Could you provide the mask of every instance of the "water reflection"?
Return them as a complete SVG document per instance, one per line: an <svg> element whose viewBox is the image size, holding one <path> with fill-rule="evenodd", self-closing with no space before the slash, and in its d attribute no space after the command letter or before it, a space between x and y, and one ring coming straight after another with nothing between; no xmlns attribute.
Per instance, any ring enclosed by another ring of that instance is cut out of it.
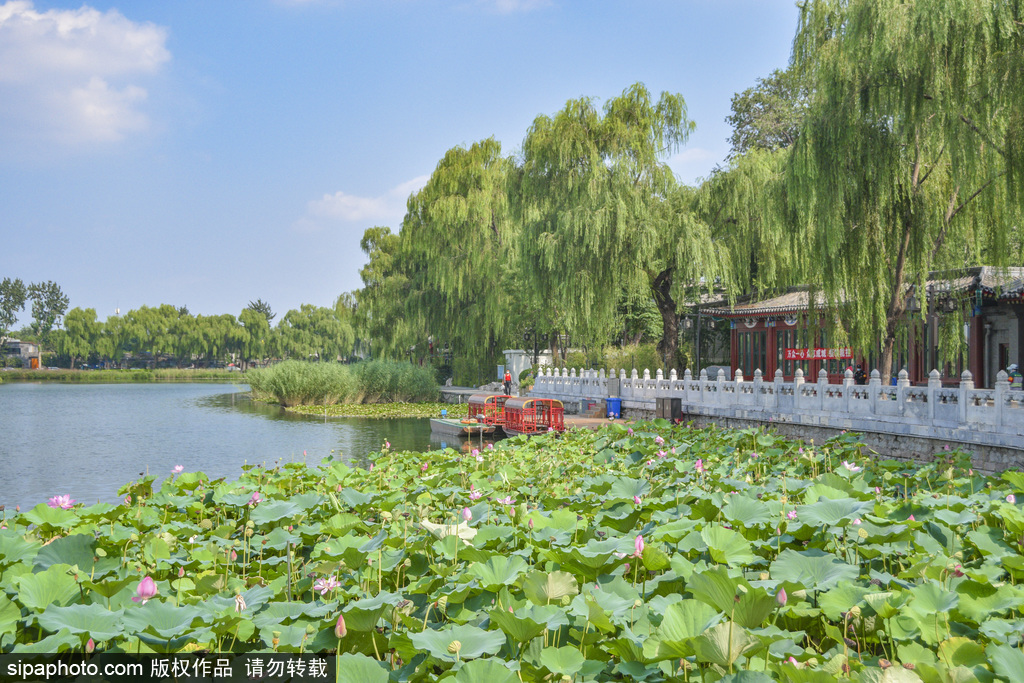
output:
<svg viewBox="0 0 1024 683"><path fill-rule="evenodd" d="M394 449L425 450L441 448L441 440L432 440L428 419L317 418L293 415L277 407L250 401L245 387L227 384L66 385L9 383L0 386L0 504L29 508L57 494L69 494L80 502L118 501L117 489L143 472L164 476L178 463L188 471L202 470L212 477L236 478L242 465L297 461L315 463L329 455L357 463L389 441ZM446 445L457 448L464 444L449 438Z"/></svg>

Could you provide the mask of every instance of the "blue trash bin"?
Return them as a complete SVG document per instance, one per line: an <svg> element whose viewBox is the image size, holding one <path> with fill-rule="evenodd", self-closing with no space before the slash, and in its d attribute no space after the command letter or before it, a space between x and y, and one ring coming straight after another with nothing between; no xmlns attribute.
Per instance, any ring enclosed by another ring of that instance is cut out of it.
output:
<svg viewBox="0 0 1024 683"><path fill-rule="evenodd" d="M606 400L607 416L610 418L621 418L621 398L607 398Z"/></svg>

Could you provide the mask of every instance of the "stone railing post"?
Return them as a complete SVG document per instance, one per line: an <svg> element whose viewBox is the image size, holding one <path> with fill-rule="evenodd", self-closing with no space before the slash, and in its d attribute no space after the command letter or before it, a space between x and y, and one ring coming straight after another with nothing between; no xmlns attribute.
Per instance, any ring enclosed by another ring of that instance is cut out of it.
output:
<svg viewBox="0 0 1024 683"><path fill-rule="evenodd" d="M968 422L968 410L970 398L968 394L975 389L972 373L968 370L964 370L961 375L958 404L960 427L966 427Z"/></svg>
<svg viewBox="0 0 1024 683"><path fill-rule="evenodd" d="M897 387L897 391L898 411L900 415L903 415L905 411L906 399L906 392L910 385L909 376L906 369L901 369L898 374Z"/></svg>
<svg viewBox="0 0 1024 683"><path fill-rule="evenodd" d="M743 382L744 378L742 370L738 368L735 372L734 381L738 384ZM737 389L738 391L738 386Z"/></svg>
<svg viewBox="0 0 1024 683"><path fill-rule="evenodd" d="M794 370L793 393L794 402L793 404L795 413L799 413L803 408L804 410L802 395L802 385L805 383L803 369L798 367Z"/></svg>
<svg viewBox="0 0 1024 683"><path fill-rule="evenodd" d="M818 410L824 410L826 405L826 396L828 388L828 376L826 370L823 368L819 370L817 385Z"/></svg>
<svg viewBox="0 0 1024 683"><path fill-rule="evenodd" d="M635 380L639 379L638 369L634 368L633 367L631 374L631 380Z"/></svg>
<svg viewBox="0 0 1024 683"><path fill-rule="evenodd" d="M779 397L781 392L784 381L784 376L781 368L777 368L774 375L773 382L773 396L774 396L772 408L778 413L779 409L780 401Z"/></svg>
<svg viewBox="0 0 1024 683"><path fill-rule="evenodd" d="M941 388L941 377L938 369L933 369L929 374L927 389L928 413L929 419L934 423L936 411L936 404L938 400L937 394Z"/></svg>
<svg viewBox="0 0 1024 683"><path fill-rule="evenodd" d="M754 405L764 410L766 402L764 395L762 393L763 378L761 369L754 370L753 385Z"/></svg>
<svg viewBox="0 0 1024 683"><path fill-rule="evenodd" d="M1010 390L1008 373L1004 370L1000 370L997 374L994 386L995 422L997 429L1001 431L1003 424L1004 407L1006 403L1006 393Z"/></svg>
<svg viewBox="0 0 1024 683"><path fill-rule="evenodd" d="M688 403L692 402L690 390L690 385L692 381L692 371L688 368L684 371L683 382L683 390L682 397L683 401Z"/></svg>
<svg viewBox="0 0 1024 683"><path fill-rule="evenodd" d="M855 381L853 375L853 371L847 368L843 377L843 411L846 415L850 415L850 403Z"/></svg>
<svg viewBox="0 0 1024 683"><path fill-rule="evenodd" d="M721 368L718 370L717 377L718 390L716 393L716 397L715 402L718 406L723 407L727 405L726 398L725 385L727 381L725 370Z"/></svg>
<svg viewBox="0 0 1024 683"><path fill-rule="evenodd" d="M650 375L650 370L647 368L645 368L643 374L643 378L645 382L650 380L651 376Z"/></svg>
<svg viewBox="0 0 1024 683"><path fill-rule="evenodd" d="M869 405L871 414L873 415L877 414L877 403L879 399L881 384L881 376L879 371L877 368L871 371L869 382Z"/></svg>

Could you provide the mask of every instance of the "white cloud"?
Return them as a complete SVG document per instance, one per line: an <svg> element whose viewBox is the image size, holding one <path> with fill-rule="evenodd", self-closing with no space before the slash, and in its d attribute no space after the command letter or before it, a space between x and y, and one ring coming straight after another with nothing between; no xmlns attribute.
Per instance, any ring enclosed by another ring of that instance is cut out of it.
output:
<svg viewBox="0 0 1024 683"><path fill-rule="evenodd" d="M550 0L482 0L482 4L491 6L500 13L507 14L517 12L525 12L547 6L551 4Z"/></svg>
<svg viewBox="0 0 1024 683"><path fill-rule="evenodd" d="M11 133L40 140L68 143L117 141L128 134L146 129L150 121L140 107L149 94L139 81L156 73L171 58L166 46L167 30L150 23L135 23L114 10L104 12L85 6L75 10L36 11L31 1L11 0L0 6L0 100L7 100L0 108L0 125Z"/></svg>
<svg viewBox="0 0 1024 683"><path fill-rule="evenodd" d="M430 176L419 176L401 184L376 197L364 197L339 191L308 202L306 214L292 225L294 229L305 232L321 229L326 222L358 222L366 224L388 224L397 229L405 213L405 205L409 195L423 187Z"/></svg>

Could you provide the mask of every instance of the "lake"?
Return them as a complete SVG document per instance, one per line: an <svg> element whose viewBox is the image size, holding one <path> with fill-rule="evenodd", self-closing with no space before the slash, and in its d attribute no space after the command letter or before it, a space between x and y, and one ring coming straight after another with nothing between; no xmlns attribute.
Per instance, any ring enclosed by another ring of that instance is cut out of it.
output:
<svg viewBox="0 0 1024 683"><path fill-rule="evenodd" d="M173 466L181 464L188 471L202 470L212 478L236 478L245 463L273 465L279 461L316 463L332 453L350 462L365 462L365 454L379 450L386 439L397 449L422 451L441 447L441 440L431 441L428 419L406 419L314 418L286 413L283 409L249 400L246 386L229 384L113 384L79 385L49 383L8 383L0 385L0 502L11 512L17 504L25 510L58 494L68 494L80 503L118 502L117 488L144 474L168 475Z"/></svg>

